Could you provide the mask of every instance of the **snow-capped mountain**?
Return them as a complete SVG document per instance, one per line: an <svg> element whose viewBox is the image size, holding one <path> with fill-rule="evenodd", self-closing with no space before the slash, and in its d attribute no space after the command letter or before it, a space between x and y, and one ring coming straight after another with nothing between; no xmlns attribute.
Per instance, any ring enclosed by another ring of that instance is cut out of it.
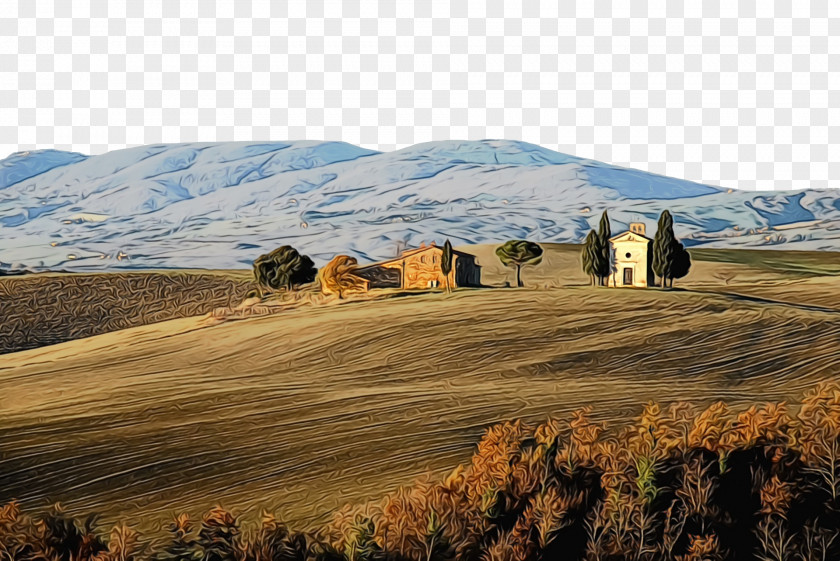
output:
<svg viewBox="0 0 840 561"><path fill-rule="evenodd" d="M722 189L571 156L523 142L487 140L431 142L384 154L339 142L202 143L149 145L92 156L54 150L16 153L0 161L0 263L38 269L57 268L76 270L133 267L241 268L249 266L257 256L280 245L291 244L321 264L337 253L354 254L360 261L391 257L398 246L448 238L455 244L497 242L517 237L546 242L580 242L605 208L609 210L616 231L632 220L644 220L652 231L660 211L667 208L675 215L676 233L687 245L758 246L782 244L797 249L840 249L840 191L760 192Z"/></svg>

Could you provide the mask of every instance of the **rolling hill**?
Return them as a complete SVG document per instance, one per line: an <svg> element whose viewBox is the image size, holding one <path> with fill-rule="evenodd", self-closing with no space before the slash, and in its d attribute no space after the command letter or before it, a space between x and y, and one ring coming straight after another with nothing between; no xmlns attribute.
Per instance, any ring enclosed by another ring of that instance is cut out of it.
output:
<svg viewBox="0 0 840 561"><path fill-rule="evenodd" d="M513 238L527 238L542 242L580 242L603 209L609 209L616 228L632 220L644 220L652 227L660 211L668 207L676 216L677 235L689 246L734 247L777 245L798 249L834 249L840 236L840 200L836 191L758 192L722 189L562 154L524 142L487 140L431 142L384 154L339 142L194 143L141 146L94 156L51 150L16 153L0 162L0 262L2 266L40 269L95 270L122 268L240 268L250 265L255 257L286 242L313 256L319 266L336 253L348 253L363 260L390 257L398 246L447 237L457 244L492 242Z"/></svg>
<svg viewBox="0 0 840 561"><path fill-rule="evenodd" d="M72 514L103 513L103 523L133 519L148 536L155 536L176 511L199 513L219 503L254 520L265 507L297 526L322 521L342 503L377 497L429 470L440 474L468 458L485 426L515 417L539 422L549 415L564 416L580 406L593 405L596 419L619 421L636 415L645 401L692 400L700 405L724 398L733 405L799 398L803 390L835 374L840 364L840 327L834 254L775 253L770 261L755 259L751 252L704 250L681 290L620 290L562 284L579 278L577 247L549 247L543 264L524 273L527 288L468 290L292 309L270 316L232 321L208 327L198 318L178 319L3 356L0 366L0 496L34 511L59 500ZM488 281L498 284L509 272L488 262ZM714 276L723 270L734 275L727 286Z"/></svg>
<svg viewBox="0 0 840 561"><path fill-rule="evenodd" d="M244 299L253 288L250 271L199 271L170 270L166 271L128 271L93 273L44 273L13 276L0 276L0 307L2 314L0 321L0 355L172 319L206 314L215 308L235 306Z"/></svg>

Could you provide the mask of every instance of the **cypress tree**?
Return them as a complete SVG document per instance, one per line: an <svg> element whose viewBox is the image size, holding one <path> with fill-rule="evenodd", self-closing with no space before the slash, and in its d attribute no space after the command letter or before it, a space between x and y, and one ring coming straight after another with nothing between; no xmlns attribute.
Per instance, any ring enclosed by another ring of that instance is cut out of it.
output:
<svg viewBox="0 0 840 561"><path fill-rule="evenodd" d="M676 240L673 230L673 218L668 210L664 210L660 216L657 227L657 231L654 237L653 244L652 268L656 276L660 277L662 283L662 287L666 288L666 279L670 277L670 271L672 266Z"/></svg>
<svg viewBox="0 0 840 561"><path fill-rule="evenodd" d="M597 236L598 240L598 248L599 256L597 264L598 275L600 279L600 284L604 286L604 279L608 278L611 272L612 267L611 260L611 245L609 240L611 236L611 230L607 210L602 213Z"/></svg>
<svg viewBox="0 0 840 561"><path fill-rule="evenodd" d="M590 230L586 237L582 248L581 255L582 270L590 279L590 285L594 285L598 271L596 265L599 256L597 235L594 230Z"/></svg>
<svg viewBox="0 0 840 561"><path fill-rule="evenodd" d="M669 273L670 282L670 286L673 287L673 278L681 278L687 275L691 266L691 262L689 253L685 248L683 244L675 240L672 252L673 258Z"/></svg>
<svg viewBox="0 0 840 561"><path fill-rule="evenodd" d="M449 276L452 269L453 254L452 246L449 240L447 239L444 244L441 262L441 271L445 277L446 289L447 293L451 292Z"/></svg>

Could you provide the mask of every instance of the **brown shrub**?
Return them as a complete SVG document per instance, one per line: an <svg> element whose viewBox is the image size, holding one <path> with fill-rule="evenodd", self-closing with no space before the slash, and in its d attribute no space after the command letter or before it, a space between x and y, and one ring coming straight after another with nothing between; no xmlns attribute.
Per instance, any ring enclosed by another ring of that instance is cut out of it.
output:
<svg viewBox="0 0 840 561"><path fill-rule="evenodd" d="M358 265L357 259L344 255L337 255L328 263L318 271L318 278L322 292L326 294L336 294L340 299L348 294L356 292L364 292L366 285L364 279L355 275L354 272Z"/></svg>

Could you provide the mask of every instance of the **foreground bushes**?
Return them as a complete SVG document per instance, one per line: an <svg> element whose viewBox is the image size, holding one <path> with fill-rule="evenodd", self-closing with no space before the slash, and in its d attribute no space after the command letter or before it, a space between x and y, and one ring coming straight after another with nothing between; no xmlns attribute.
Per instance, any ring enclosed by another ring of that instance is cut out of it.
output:
<svg viewBox="0 0 840 561"><path fill-rule="evenodd" d="M551 420L534 428L518 420L489 428L468 465L458 467L445 479L427 478L371 504L345 507L329 525L314 533L293 532L269 516L257 532L242 532L235 517L223 509L212 510L195 526L183 515L173 522L168 543L145 543L127 527L118 526L106 537L95 533L92 519L81 523L56 512L33 518L22 513L14 502L0 511L0 558L12 560L99 561L188 561L280 561L309 560L385 561L480 560L493 561L545 559L710 561L752 559L840 559L840 387L831 384L811 390L796 409L773 403L735 412L721 402L701 410L680 402L664 409L653 403L646 406L636 423L613 431L589 419L587 409L574 413L568 421Z"/></svg>

